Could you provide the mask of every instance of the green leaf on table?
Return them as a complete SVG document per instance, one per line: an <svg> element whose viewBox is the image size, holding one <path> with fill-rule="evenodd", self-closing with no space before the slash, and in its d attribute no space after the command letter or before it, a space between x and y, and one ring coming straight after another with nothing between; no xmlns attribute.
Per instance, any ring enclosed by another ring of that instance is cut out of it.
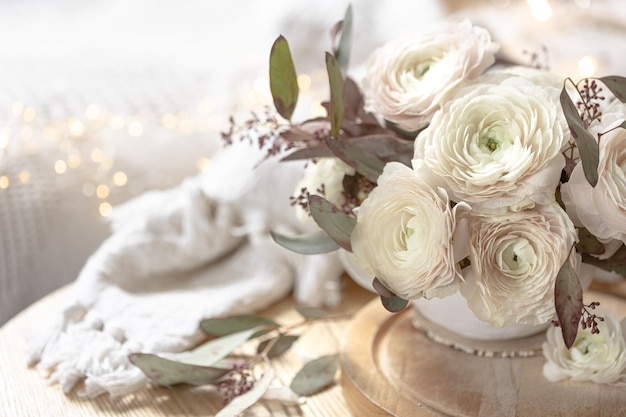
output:
<svg viewBox="0 0 626 417"><path fill-rule="evenodd" d="M599 148L598 144L589 131L586 130L581 119L578 111L564 87L561 92L560 97L561 105L571 133L577 144L580 154L584 173L587 180L592 187L596 186L598 179L598 175L597 171L599 163Z"/></svg>
<svg viewBox="0 0 626 417"><path fill-rule="evenodd" d="M294 252L307 255L318 254L331 252L336 250L340 247L328 234L323 231L316 232L304 235L288 236L272 231L270 233L274 241L281 246Z"/></svg>
<svg viewBox="0 0 626 417"><path fill-rule="evenodd" d="M568 258L557 275L555 286L555 306L563 337L565 344L568 349L574 344L578 330L583 308L583 293L581 285L575 271L572 266L571 262Z"/></svg>
<svg viewBox="0 0 626 417"><path fill-rule="evenodd" d="M605 76L598 79L612 92L615 97L623 103L626 103L626 78L621 76Z"/></svg>
<svg viewBox="0 0 626 417"><path fill-rule="evenodd" d="M269 388L276 375L274 370L270 366L260 380L256 382L253 388L245 393L237 396L221 410L214 417L236 417L255 404L262 398Z"/></svg>
<svg viewBox="0 0 626 417"><path fill-rule="evenodd" d="M200 328L209 335L220 338L231 334L248 330L257 327L277 328L281 325L270 319L256 315L246 314L220 318L211 318L201 321ZM260 334L253 334L255 337L265 333L270 330L264 329L256 329Z"/></svg>
<svg viewBox="0 0 626 417"><path fill-rule="evenodd" d="M215 384L225 375L233 369L229 367L203 366L186 363L163 358L154 354L144 353L134 353L129 355L129 359L132 364L136 366L152 381L156 384L166 386L171 386L176 384L185 383L194 385Z"/></svg>
<svg viewBox="0 0 626 417"><path fill-rule="evenodd" d="M167 359L154 354L142 353L136 353L129 355L129 360L154 382L160 385L169 386L180 383L186 383L196 385L216 383L224 375L232 370L232 366L218 366L224 358L256 334L261 328L256 326L215 339L201 345L186 355L176 359Z"/></svg>
<svg viewBox="0 0 626 417"><path fill-rule="evenodd" d="M274 104L278 113L286 119L290 120L295 109L299 93L299 89L297 81L297 77L291 54L287 40L281 35L276 40L271 48L269 70L270 89L273 99Z"/></svg>
<svg viewBox="0 0 626 417"><path fill-rule="evenodd" d="M385 162L379 158L374 154L369 154L356 145L357 140L347 140L348 139L327 139L325 142L334 155L353 168L371 182L376 183L378 178L383 171Z"/></svg>
<svg viewBox="0 0 626 417"><path fill-rule="evenodd" d="M180 361L187 363L198 364L204 364L209 365L215 363L225 357L243 344L248 340L261 334L268 331L263 329L264 325L258 325L219 337L203 344L191 351L189 355L181 358Z"/></svg>
<svg viewBox="0 0 626 417"><path fill-rule="evenodd" d="M328 386L334 381L334 377L339 365L339 359L337 355L328 355L313 360L305 364L301 370L296 375L292 381L290 388L298 394L305 396L315 394Z"/></svg>
<svg viewBox="0 0 626 417"><path fill-rule="evenodd" d="M343 121L344 112L345 110L343 101L344 91L344 82L340 67L333 55L327 52L326 55L326 66L329 79L330 93L330 112L331 132L332 138L337 138Z"/></svg>
<svg viewBox="0 0 626 417"><path fill-rule="evenodd" d="M257 349L257 353L260 353L264 351L270 343L274 343L272 346L267 353L267 356L270 358L278 357L288 350L299 337L298 335L280 335L280 336L266 340L260 343Z"/></svg>
<svg viewBox="0 0 626 417"><path fill-rule="evenodd" d="M345 75L348 67L352 40L352 23L353 19L352 12L352 7L350 4L347 9L341 25L341 34L335 55L340 68Z"/></svg>
<svg viewBox="0 0 626 417"><path fill-rule="evenodd" d="M297 312L304 318L307 319L314 319L328 317L329 313L326 311L317 308L307 307L296 307Z"/></svg>
<svg viewBox="0 0 626 417"><path fill-rule="evenodd" d="M309 205L309 209L313 218L320 228L326 232L331 239L344 249L351 251L350 237L353 230L356 225L356 219L349 215L327 200L320 196L316 195L310 195L308 201Z"/></svg>
<svg viewBox="0 0 626 417"><path fill-rule="evenodd" d="M408 304L408 300L402 298L398 296L386 287L378 278L374 278L372 285L375 291L379 294L383 307L390 312L395 313L403 310Z"/></svg>

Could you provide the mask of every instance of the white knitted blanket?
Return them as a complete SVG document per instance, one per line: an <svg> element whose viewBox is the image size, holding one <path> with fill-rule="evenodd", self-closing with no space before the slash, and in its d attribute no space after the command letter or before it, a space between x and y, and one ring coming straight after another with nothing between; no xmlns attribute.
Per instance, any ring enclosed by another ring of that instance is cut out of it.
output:
<svg viewBox="0 0 626 417"><path fill-rule="evenodd" d="M115 209L111 222L112 234L89 259L73 286L68 304L51 325L41 327L29 340L28 351L30 363L50 372L50 379L61 384L65 392L71 391L79 381L85 381L81 394L92 396L108 393L114 396L127 394L143 387L148 381L140 370L128 362L127 355L133 352L166 353L181 352L199 343L203 336L197 325L205 318L258 310L285 296L292 288L297 301L311 305L322 305L328 298L327 290L339 277L343 270L335 253L312 256L294 254L280 247L271 240L269 230L291 233L302 232L287 199L302 174L302 163L261 162L262 152L245 145L236 145L217 154L210 170L170 190L147 193Z"/></svg>

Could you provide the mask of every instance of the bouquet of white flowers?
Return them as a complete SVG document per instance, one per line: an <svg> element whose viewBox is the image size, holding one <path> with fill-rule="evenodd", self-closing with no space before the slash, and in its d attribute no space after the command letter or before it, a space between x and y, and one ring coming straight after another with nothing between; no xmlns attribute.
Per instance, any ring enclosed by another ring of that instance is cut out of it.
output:
<svg viewBox="0 0 626 417"><path fill-rule="evenodd" d="M403 310L410 300L444 298L460 293L475 317L498 328L510 324L533 326L553 323L542 346L547 362L542 370L547 380L576 379L616 385L626 385L626 321L596 314L597 301L582 302L589 264L626 277L626 78L613 76L575 81L562 79L544 68L511 65L497 56L498 47L487 31L466 20L451 20L425 29L421 34L385 44L370 56L361 88L347 74L352 15L349 7L345 19L332 29L333 47L326 60L331 99L323 104L327 115L299 122L292 120L299 94L298 79L286 38L279 36L270 53L270 87L275 107L239 126L231 118L231 128L222 135L227 144L237 140L256 141L271 156L289 160L308 160L304 176L290 200L303 221L311 220L319 226L312 234L294 236L272 233L276 243L305 255L341 250L352 253L354 261L368 274L386 309L393 312ZM298 395L312 395L332 383L340 360L333 354L308 361L294 377L290 387L270 387L275 374L269 360L288 350L298 338L295 328L334 317L319 309L301 308L302 322L287 327L261 316L247 315L203 320L200 326L213 339L178 360L140 352L128 357L156 384L169 385L182 382L214 385L228 404L217 416L236 415L263 397L278 395L282 400L298 403ZM257 339L256 353L246 360L231 354L250 339Z"/></svg>
<svg viewBox="0 0 626 417"><path fill-rule="evenodd" d="M594 315L595 301L584 305L581 262L626 275L626 78L613 76L578 81L564 80L544 68L514 65L497 61L498 46L486 31L467 20L454 20L434 25L415 36L389 42L371 54L361 89L347 74L352 12L348 9L345 19L334 28L333 51L325 55L330 88L330 101L323 103L328 115L298 123L291 120L298 96L297 76L287 41L281 36L274 43L270 58L270 87L278 116L270 116L273 134L261 137L272 154L292 148L285 160L308 159L309 163L304 178L291 200L303 218L310 216L322 231L304 236L274 235L275 242L300 253L320 253L342 248L353 253L356 263L374 277L373 285L388 311L401 311L409 300L448 296L460 291L476 317L497 327L512 323L535 325L552 322L560 327L565 347L573 346L580 326L596 335L601 317ZM224 136L232 141L232 131Z"/></svg>

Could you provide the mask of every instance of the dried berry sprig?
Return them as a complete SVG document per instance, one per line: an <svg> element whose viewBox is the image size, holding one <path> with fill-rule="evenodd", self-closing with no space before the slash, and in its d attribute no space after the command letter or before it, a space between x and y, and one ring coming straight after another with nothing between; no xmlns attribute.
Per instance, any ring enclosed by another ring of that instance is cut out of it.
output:
<svg viewBox="0 0 626 417"><path fill-rule="evenodd" d="M537 69L546 70L546 71L550 69L549 64L549 56L547 47L543 44L539 52L527 50L522 50L523 54L527 56L529 61L529 66Z"/></svg>
<svg viewBox="0 0 626 417"><path fill-rule="evenodd" d="M221 137L227 147L235 142L247 142L250 144L257 144L258 148L266 150L266 158L280 154L289 149L295 147L294 143L286 139L282 136L285 131L289 130L290 125L283 124L278 119L275 113L268 106L263 113L251 112L251 117L240 124L236 122L232 115L229 119L229 126L227 130L221 133Z"/></svg>
<svg viewBox="0 0 626 417"><path fill-rule="evenodd" d="M588 310L595 310L596 307L600 305L600 303L595 301L587 305L583 305L583 313L581 319L581 324L583 329L591 328L591 334L599 334L598 323L596 322L600 321L600 322L604 321L604 317L594 314Z"/></svg>
<svg viewBox="0 0 626 417"><path fill-rule="evenodd" d="M305 187L301 187L299 195L294 195L289 197L290 203L293 206L299 206L306 211L310 216L310 213L308 201L311 194L309 190ZM319 188L315 190L315 194L320 196L325 197L325 184L322 183Z"/></svg>
<svg viewBox="0 0 626 417"><path fill-rule="evenodd" d="M579 110L584 127L587 128L595 121L601 121L602 113L600 110L600 102L606 99L601 93L603 89L596 81L586 78L580 81L576 86L581 99L576 104Z"/></svg>
<svg viewBox="0 0 626 417"><path fill-rule="evenodd" d="M252 369L248 363L235 364L232 369L218 386L218 391L222 397L222 402L224 406L231 402L234 398L243 394L249 391L254 387L256 380Z"/></svg>
<svg viewBox="0 0 626 417"><path fill-rule="evenodd" d="M605 320L604 317L597 315L589 310L595 310L600 304L599 302L595 301L588 304L583 304L582 314L581 317L580 322L582 329L591 329L591 334L599 334L598 322L602 322ZM557 320L552 320L551 322L554 327L560 327L560 322Z"/></svg>
<svg viewBox="0 0 626 417"><path fill-rule="evenodd" d="M345 175L343 181L341 195L342 200L338 207L344 213L349 215L353 213L354 208L360 206L364 199L373 189L376 185L361 174L357 173L354 175ZM301 187L299 194L295 195L289 197L291 206L299 206L310 214L308 202L311 192L305 187ZM316 189L314 194L326 198L326 185L322 183L318 189ZM308 162L315 163L315 159Z"/></svg>

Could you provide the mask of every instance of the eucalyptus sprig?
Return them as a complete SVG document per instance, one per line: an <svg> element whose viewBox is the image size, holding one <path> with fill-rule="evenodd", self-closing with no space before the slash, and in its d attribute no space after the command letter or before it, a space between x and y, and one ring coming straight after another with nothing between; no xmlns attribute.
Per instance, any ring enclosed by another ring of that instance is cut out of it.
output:
<svg viewBox="0 0 626 417"><path fill-rule="evenodd" d="M299 338L301 329L319 321L347 319L350 314L331 314L323 310L299 306L297 310L302 319L290 325L282 325L266 317L255 315L240 315L222 318L213 318L202 321L199 327L212 339L183 355L168 356L143 353L132 353L128 359L143 372L155 385L170 386L178 384L205 385L213 386L222 396L225 407L217 416L235 416L256 403L266 395L276 377L272 362L288 351ZM293 378L289 387L282 387L283 400L298 403L301 396L310 396L323 390L333 383L339 365L338 354L330 354L308 361ZM254 354L245 354L244 349L255 343Z"/></svg>
<svg viewBox="0 0 626 417"><path fill-rule="evenodd" d="M324 253L343 248L350 251L350 235L356 220L351 210L360 205L364 196L374 187L387 162L398 161L410 167L413 150L413 139L416 134L399 130L393 124L383 121L365 110L363 96L357 84L348 74L348 66L352 35L352 9L349 5L342 21L338 22L331 30L331 50L325 53L324 60L328 78L330 97L322 104L328 115L297 122L292 119L298 102L299 90L297 82L297 73L287 39L281 35L275 41L271 49L269 61L269 77L275 115L269 110L263 116L255 115L243 124L244 129L238 129L233 119L229 130L222 135L226 145L238 140L258 140L260 148L265 149L270 157L284 151L291 151L281 160L316 160L323 157L337 157L355 170L356 175L345 175L344 184L348 185L344 194L344 204L337 206L317 195L318 190L302 189L300 195L292 198L292 204L301 206L310 213L323 232L296 236L288 236L278 233L272 233L274 240L283 247L299 253L310 254ZM250 132L253 126L255 132L246 136L243 132Z"/></svg>

